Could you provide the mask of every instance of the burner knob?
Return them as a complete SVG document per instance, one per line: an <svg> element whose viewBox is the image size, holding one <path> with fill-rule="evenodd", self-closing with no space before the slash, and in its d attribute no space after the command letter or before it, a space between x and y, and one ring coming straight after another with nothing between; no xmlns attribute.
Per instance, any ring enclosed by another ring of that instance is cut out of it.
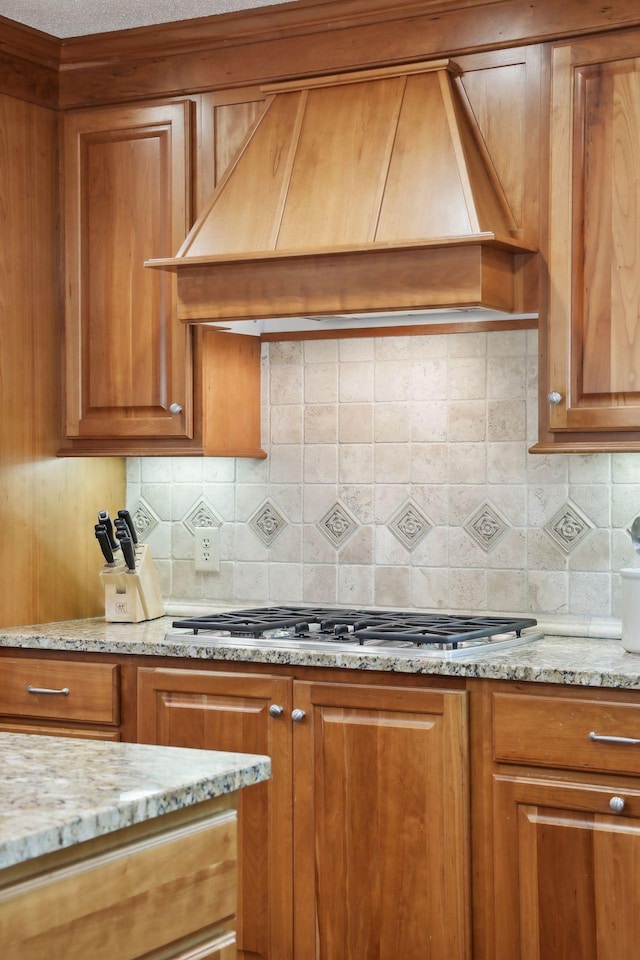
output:
<svg viewBox="0 0 640 960"><path fill-rule="evenodd" d="M271 704L269 707L269 715L275 718L281 717L284 712L284 708L278 704Z"/></svg>
<svg viewBox="0 0 640 960"><path fill-rule="evenodd" d="M297 708L292 711L291 717L294 722L300 722L304 719L306 715L304 710Z"/></svg>

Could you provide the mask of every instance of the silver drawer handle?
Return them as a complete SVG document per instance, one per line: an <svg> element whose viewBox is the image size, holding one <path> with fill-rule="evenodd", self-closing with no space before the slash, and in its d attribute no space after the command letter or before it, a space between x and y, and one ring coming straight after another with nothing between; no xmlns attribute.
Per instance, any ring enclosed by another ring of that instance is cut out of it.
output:
<svg viewBox="0 0 640 960"><path fill-rule="evenodd" d="M594 732L589 732L589 739L594 742L598 742L614 744L636 745L640 745L640 739L626 737L599 735Z"/></svg>
<svg viewBox="0 0 640 960"><path fill-rule="evenodd" d="M47 695L59 695L68 696L71 690L67 687L56 689L35 687L31 685L27 685L27 692L36 695L42 694Z"/></svg>

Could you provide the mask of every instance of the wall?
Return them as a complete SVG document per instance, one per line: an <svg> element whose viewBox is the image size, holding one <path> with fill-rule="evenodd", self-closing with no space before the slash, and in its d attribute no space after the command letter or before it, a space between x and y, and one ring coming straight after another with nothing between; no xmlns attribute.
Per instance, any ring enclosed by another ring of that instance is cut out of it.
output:
<svg viewBox="0 0 640 960"><path fill-rule="evenodd" d="M103 610L99 580L100 554L91 536L96 510L124 498L124 465L121 460L65 461L55 458L61 435L62 369L61 359L62 327L59 293L56 130L58 116L51 110L0 94L0 379L3 414L0 423L0 625L6 626L93 615Z"/></svg>
<svg viewBox="0 0 640 960"><path fill-rule="evenodd" d="M267 461L130 459L127 464L129 507L136 513L159 564L164 594L174 600L331 603L603 617L619 614L619 567L632 564L634 555L626 528L640 509L640 455L538 456L526 452L537 435L537 334L532 330L448 335L271 343L263 345L264 441ZM221 566L219 574L194 573L192 525L209 522L220 526Z"/></svg>

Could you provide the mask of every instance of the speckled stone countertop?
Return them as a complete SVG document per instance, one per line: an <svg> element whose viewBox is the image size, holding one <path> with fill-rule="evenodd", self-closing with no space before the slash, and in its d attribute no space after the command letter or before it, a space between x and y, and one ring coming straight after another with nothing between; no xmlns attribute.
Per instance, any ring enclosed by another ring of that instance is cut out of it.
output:
<svg viewBox="0 0 640 960"><path fill-rule="evenodd" d="M0 869L121 829L266 780L270 775L270 759L263 756L190 749L41 736L0 733Z"/></svg>
<svg viewBox="0 0 640 960"><path fill-rule="evenodd" d="M579 636L545 635L541 640L509 650L476 653L454 660L429 659L418 656L400 656L370 648L356 648L352 651L323 651L278 649L269 645L222 647L204 635L194 636L189 631L172 630L173 617L165 617L137 624L107 623L100 618L15 628L0 628L0 647L84 652L94 654L105 653L177 657L185 659L327 667L352 670L367 670L460 677L529 681L640 690L640 655L626 653L618 639L610 638L604 629L602 635Z"/></svg>

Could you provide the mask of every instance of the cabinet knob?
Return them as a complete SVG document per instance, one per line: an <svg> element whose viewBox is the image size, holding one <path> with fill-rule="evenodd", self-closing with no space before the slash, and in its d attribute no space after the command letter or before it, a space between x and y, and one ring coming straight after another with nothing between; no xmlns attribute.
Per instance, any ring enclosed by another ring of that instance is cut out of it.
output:
<svg viewBox="0 0 640 960"><path fill-rule="evenodd" d="M176 402L172 402L169 408L170 413L174 415L180 415L183 411L183 406Z"/></svg>
<svg viewBox="0 0 640 960"><path fill-rule="evenodd" d="M609 804L612 811L616 813L620 813L624 810L625 802L623 798L615 796L610 799Z"/></svg>
<svg viewBox="0 0 640 960"><path fill-rule="evenodd" d="M284 712L284 708L278 704L271 704L269 707L269 715L275 718L281 717Z"/></svg>
<svg viewBox="0 0 640 960"><path fill-rule="evenodd" d="M562 395L556 391L552 391L548 393L547 399L549 403L555 405L562 403Z"/></svg>
<svg viewBox="0 0 640 960"><path fill-rule="evenodd" d="M306 715L304 710L297 708L292 711L291 717L294 722L300 722L304 719Z"/></svg>

